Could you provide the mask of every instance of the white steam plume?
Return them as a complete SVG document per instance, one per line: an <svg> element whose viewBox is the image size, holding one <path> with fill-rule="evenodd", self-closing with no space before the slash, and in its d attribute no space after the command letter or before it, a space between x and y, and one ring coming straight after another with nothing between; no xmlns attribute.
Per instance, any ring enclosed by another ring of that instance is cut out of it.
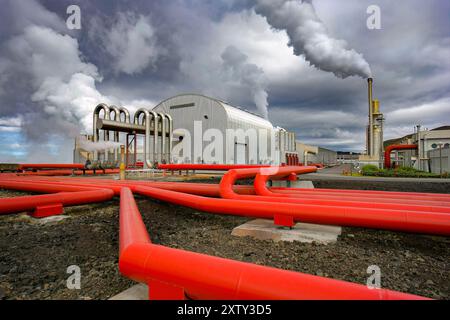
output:
<svg viewBox="0 0 450 320"><path fill-rule="evenodd" d="M261 68L254 64L246 62L249 58L234 46L228 46L223 52L221 56L225 70L231 72L231 77L250 89L253 96L254 102L258 110L266 120L268 117L268 100L267 102L268 95L266 90L267 82L264 72Z"/></svg>
<svg viewBox="0 0 450 320"><path fill-rule="evenodd" d="M124 145L123 143L110 141L105 141L93 142L83 139L79 139L78 144L79 148L89 152L99 151L103 151L109 149L114 149L118 148L122 145Z"/></svg>
<svg viewBox="0 0 450 320"><path fill-rule="evenodd" d="M361 54L352 49L347 49L347 43L343 40L334 39L329 35L326 27L317 15L311 0L304 0L301 2L298 0L256 0L255 12L265 17L270 25L274 28L280 30L285 30L290 40L289 46L293 47L295 55L303 55L308 62L313 66L324 71L331 72L340 78L345 78L351 76L358 76L366 78L371 76L370 66Z"/></svg>

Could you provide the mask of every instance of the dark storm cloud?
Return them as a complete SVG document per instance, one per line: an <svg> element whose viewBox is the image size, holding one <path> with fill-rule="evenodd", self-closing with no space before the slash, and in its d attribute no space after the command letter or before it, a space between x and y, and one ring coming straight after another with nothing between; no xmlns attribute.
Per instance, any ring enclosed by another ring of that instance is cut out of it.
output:
<svg viewBox="0 0 450 320"><path fill-rule="evenodd" d="M349 77L343 80L310 66L303 56L295 56L285 32L272 29L264 17L253 11L254 1L224 1L178 0L174 1L64 0L4 0L0 16L0 124L23 115L21 135L26 139L47 140L59 131L90 130L92 105L101 100L129 106L151 106L168 97L184 92L197 92L217 97L256 111L251 89L225 75L221 55L227 47L234 46L246 56L249 63L262 70L266 76L270 120L275 124L297 132L302 141L337 149L360 150L364 146L367 106L365 81L357 77ZM437 0L427 1L411 0L402 2L350 0L346 1L316 0L314 4L317 15L333 38L345 40L349 47L362 54L369 64L375 79L375 95L387 117L386 138L411 132L413 124L420 123L430 128L448 122L450 90L450 22L447 15L450 9L450 2ZM69 30L65 27L66 7L73 4L79 5L82 11L82 30ZM366 29L366 7L372 3L381 7L382 30ZM48 56L38 64L30 57ZM21 56L18 44L22 44L26 54ZM63 59L69 66L59 67ZM47 43L48 51L38 43ZM51 126L52 121L64 126ZM42 70L39 65L47 66L47 70Z"/></svg>

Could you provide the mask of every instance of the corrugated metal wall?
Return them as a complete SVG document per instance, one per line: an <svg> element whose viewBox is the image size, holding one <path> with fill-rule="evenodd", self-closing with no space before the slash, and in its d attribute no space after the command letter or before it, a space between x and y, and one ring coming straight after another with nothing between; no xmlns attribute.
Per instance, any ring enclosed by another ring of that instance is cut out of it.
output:
<svg viewBox="0 0 450 320"><path fill-rule="evenodd" d="M180 156L174 155L172 161L180 163L209 163L212 161L205 161L203 151L213 142L194 139L195 136L202 135L209 129L215 129L219 130L223 137L223 158L225 163L234 164L246 164L267 163L278 164L280 159L279 153L274 151L276 142L275 138L271 139L273 128L269 121L252 114L229 105L221 101L200 95L192 94L186 94L167 99L154 108L154 111L167 113L172 116L174 124L174 131L178 133L182 131L189 132L191 139L191 150L187 157L180 158ZM240 130L245 135L250 128L256 133L256 145L251 145L248 136L241 139L238 138L229 131L227 135L227 129ZM266 140L267 150L260 149L264 144L259 142L260 138ZM177 138L174 142L174 147L181 142ZM251 151L255 148L256 152ZM186 139L186 133L184 139Z"/></svg>

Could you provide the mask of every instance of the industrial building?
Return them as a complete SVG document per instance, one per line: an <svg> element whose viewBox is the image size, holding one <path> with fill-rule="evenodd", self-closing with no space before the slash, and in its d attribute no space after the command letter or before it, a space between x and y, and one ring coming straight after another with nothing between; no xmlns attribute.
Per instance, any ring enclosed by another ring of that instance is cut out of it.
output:
<svg viewBox="0 0 450 320"><path fill-rule="evenodd" d="M440 174L450 171L450 159L449 155L450 149L450 126L443 126L428 130L423 130L420 126L416 126L413 133L402 137L388 140L384 142L385 150L390 146L410 146L410 148L397 150L388 151L391 159L391 166L402 166L413 167L419 170Z"/></svg>
<svg viewBox="0 0 450 320"><path fill-rule="evenodd" d="M249 111L217 99L197 94L181 94L165 100L153 108L137 110L132 120L127 109L101 104L96 107L93 114L93 136L79 137L75 143L74 162L83 163L89 159L102 162L118 162L118 146L112 147L104 143L112 140L118 144L122 142L126 147L126 163L128 167L137 167L141 164L148 169L154 167L159 163L234 164L263 164L274 165L300 163L295 141L295 134L279 127L275 127L267 120ZM91 151L82 146L84 141L92 141L100 146L104 145L103 149Z"/></svg>
<svg viewBox="0 0 450 320"><path fill-rule="evenodd" d="M157 105L153 110L159 112L170 114L174 122L173 142L174 146L172 158L172 163L215 163L238 164L278 164L287 162L286 158L288 154L295 153L295 133L288 132L282 128L275 127L267 120L251 112L217 99L197 94L183 94L165 100Z"/></svg>
<svg viewBox="0 0 450 320"><path fill-rule="evenodd" d="M336 151L317 146L310 145L303 143L300 141L296 141L296 150L299 156L300 163L307 165L312 163L316 164L318 163L322 164L326 166L333 166L337 164L337 153Z"/></svg>
<svg viewBox="0 0 450 320"><path fill-rule="evenodd" d="M379 100L373 98L373 79L368 77L368 125L366 129L366 150L365 154L359 156L359 162L363 164L372 164L381 167L382 163L383 145L383 131L385 118L384 117L380 110L380 104Z"/></svg>

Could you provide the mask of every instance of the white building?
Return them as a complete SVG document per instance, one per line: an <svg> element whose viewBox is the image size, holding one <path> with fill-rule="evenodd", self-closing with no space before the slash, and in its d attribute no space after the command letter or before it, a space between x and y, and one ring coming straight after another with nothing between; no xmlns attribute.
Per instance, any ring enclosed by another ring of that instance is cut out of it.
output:
<svg viewBox="0 0 450 320"><path fill-rule="evenodd" d="M285 161L285 155L289 152L295 152L295 134L280 128L276 128L267 120L255 114L220 100L197 94L182 94L163 101L156 106L153 111L169 114L173 120L173 145L171 163L216 163L239 164L279 164Z"/></svg>

